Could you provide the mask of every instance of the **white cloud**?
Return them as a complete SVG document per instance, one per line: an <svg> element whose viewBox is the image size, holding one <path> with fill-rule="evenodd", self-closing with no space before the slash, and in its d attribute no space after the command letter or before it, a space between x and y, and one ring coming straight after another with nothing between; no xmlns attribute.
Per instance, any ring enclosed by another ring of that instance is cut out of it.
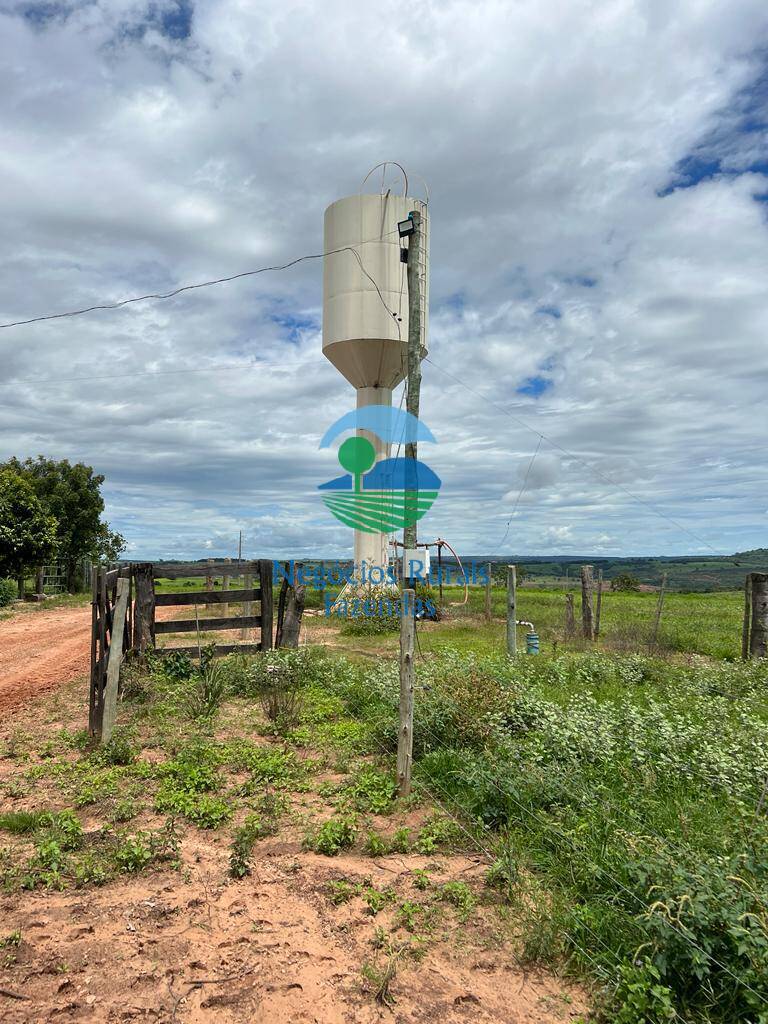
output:
<svg viewBox="0 0 768 1024"><path fill-rule="evenodd" d="M675 178L677 163L702 143L739 170L747 166L758 140L733 135L768 38L768 13L757 0L578 0L553 12L532 1L432 4L374 7L333 1L295 6L211 0L195 4L189 39L163 29L164 6L122 1L72 6L69 14L33 22L10 7L0 14L2 146L0 319L4 321L226 274L320 250L323 206L356 187L371 164L393 156L428 179L432 197L432 360L424 366L423 414L440 442L424 456L444 480L443 492L423 527L472 553L497 551L541 432L579 459L543 442L504 547L521 554L555 550L696 551L706 542L724 552L764 544L763 487L766 206L752 197L768 190L760 173L723 177L659 196ZM350 404L351 392L320 354L320 264L312 263L160 303L0 332L4 380L108 376L105 381L0 388L0 456L42 453L90 462L108 477L109 516L139 555L230 553L242 528L252 554L336 554L349 550L349 533L327 517L313 488L334 472L333 454L316 450L324 427ZM687 534L631 499L623 488L642 496L695 534ZM539 399L517 389L537 376L548 381ZM222 372L214 367L249 362L254 369ZM461 378L476 394L454 384L437 366Z"/></svg>

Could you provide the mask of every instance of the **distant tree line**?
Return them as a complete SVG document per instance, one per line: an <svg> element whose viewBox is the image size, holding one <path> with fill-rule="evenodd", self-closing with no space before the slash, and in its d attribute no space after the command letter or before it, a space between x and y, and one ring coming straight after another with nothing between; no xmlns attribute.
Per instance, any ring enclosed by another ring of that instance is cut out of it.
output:
<svg viewBox="0 0 768 1024"><path fill-rule="evenodd" d="M40 456L22 461L14 458L0 464L0 577L11 577L19 581L19 592L22 597L25 575L54 560L63 565L66 589L72 593L82 586L77 565L85 558L101 561L115 561L125 548L125 539L101 519L105 504L100 490L105 478L83 463L72 464L67 460L56 461Z"/></svg>

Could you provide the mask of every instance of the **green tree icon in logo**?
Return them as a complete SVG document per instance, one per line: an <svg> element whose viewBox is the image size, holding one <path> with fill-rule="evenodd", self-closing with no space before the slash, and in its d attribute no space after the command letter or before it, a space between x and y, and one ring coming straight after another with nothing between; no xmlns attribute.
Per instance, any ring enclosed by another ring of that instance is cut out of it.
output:
<svg viewBox="0 0 768 1024"><path fill-rule="evenodd" d="M362 475L373 466L376 459L376 453L373 444L364 437L350 437L339 447L338 458L339 462L344 469L354 475L354 492L362 492Z"/></svg>

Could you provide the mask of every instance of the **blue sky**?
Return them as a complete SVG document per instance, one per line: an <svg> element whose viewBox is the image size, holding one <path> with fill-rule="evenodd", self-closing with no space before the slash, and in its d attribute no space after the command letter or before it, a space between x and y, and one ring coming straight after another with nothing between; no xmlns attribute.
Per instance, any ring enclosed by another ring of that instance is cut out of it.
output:
<svg viewBox="0 0 768 1024"><path fill-rule="evenodd" d="M386 158L406 164L418 195L429 184L431 225L430 360L424 367L421 411L439 441L427 459L444 485L422 528L468 552L493 551L502 538L539 439L545 434L504 546L511 555L729 552L766 545L765 422L768 250L768 13L762 0L577 0L553 12L535 2L420 4L417 33L411 5L327 3L151 2L5 3L0 3L2 146L0 320L5 321L281 263L321 249L324 206L357 188L370 167ZM0 332L0 459L44 453L87 461L107 476L108 518L126 535L133 557L201 557L234 553L241 528L252 556L347 555L352 538L323 508L316 485L336 474L335 451L319 451L321 434L354 402L352 390L321 355L322 267L316 261L164 302ZM32 386L18 381L100 376L109 380Z"/></svg>

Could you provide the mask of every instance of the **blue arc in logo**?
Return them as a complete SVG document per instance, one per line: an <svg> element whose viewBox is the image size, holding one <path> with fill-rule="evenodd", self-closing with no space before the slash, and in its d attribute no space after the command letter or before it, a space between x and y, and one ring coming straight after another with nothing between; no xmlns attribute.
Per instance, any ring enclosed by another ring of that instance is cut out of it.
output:
<svg viewBox="0 0 768 1024"><path fill-rule="evenodd" d="M328 447L335 438L344 431L361 429L369 431L388 443L409 443L421 441L436 443L435 437L426 425L407 411L386 405L369 405L347 413L338 420L327 430L320 443L320 449Z"/></svg>

